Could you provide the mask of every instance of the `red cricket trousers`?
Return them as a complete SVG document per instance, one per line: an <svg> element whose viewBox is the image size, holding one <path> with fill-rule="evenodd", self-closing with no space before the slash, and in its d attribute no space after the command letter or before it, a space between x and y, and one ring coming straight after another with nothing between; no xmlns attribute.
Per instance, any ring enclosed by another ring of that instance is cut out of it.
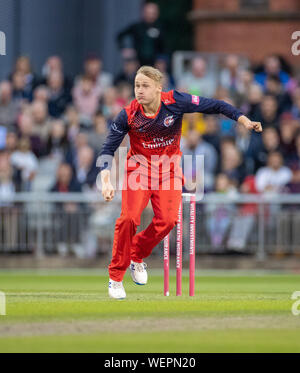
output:
<svg viewBox="0 0 300 373"><path fill-rule="evenodd" d="M122 204L121 215L116 221L111 262L109 266L109 275L112 280L117 281L122 281L126 271L130 264L130 261L140 262L151 254L152 250L173 228L177 222L179 205L182 197L182 190L176 190L174 180L171 181L169 190L152 190L149 188L146 190L132 190L128 187L127 189L122 191ZM154 215L152 221L146 229L137 234L136 233L137 228L140 224L140 218L143 211L148 204L151 199Z"/></svg>

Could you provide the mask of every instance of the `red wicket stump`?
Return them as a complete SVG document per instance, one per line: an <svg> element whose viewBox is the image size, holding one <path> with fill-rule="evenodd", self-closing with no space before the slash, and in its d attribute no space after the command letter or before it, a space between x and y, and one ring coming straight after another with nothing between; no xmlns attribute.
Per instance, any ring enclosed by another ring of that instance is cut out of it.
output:
<svg viewBox="0 0 300 373"><path fill-rule="evenodd" d="M189 234L190 238L189 243L189 295L194 297L195 293L195 238L196 228L195 230L196 222L196 198L195 194L183 193L183 197L189 197L189 208L190 212L189 221ZM182 295L182 243L183 221L183 203L181 202L179 207L178 216L176 236L176 295L178 296ZM170 264L169 243L169 233L164 239L164 295L169 297L169 268Z"/></svg>

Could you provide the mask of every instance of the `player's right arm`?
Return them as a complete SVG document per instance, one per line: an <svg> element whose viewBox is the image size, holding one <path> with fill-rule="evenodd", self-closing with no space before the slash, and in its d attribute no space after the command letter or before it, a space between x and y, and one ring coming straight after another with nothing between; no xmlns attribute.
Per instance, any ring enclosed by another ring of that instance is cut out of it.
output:
<svg viewBox="0 0 300 373"><path fill-rule="evenodd" d="M129 130L127 115L124 108L119 114L112 124L109 133L105 142L102 148L100 155L98 159L97 164L100 168L101 175L102 189L102 193L104 200L110 202L113 198L115 193L110 177L110 172L115 151L117 150Z"/></svg>

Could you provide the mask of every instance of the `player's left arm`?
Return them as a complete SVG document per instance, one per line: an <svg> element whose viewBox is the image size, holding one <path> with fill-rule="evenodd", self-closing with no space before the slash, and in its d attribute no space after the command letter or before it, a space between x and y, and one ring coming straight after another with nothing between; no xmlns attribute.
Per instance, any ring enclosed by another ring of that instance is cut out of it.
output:
<svg viewBox="0 0 300 373"><path fill-rule="evenodd" d="M257 132L262 132L262 126L260 122L253 122L248 118L239 110L233 106L229 104L224 101L215 99L192 95L185 93L174 91L174 98L180 106L183 113L201 112L207 114L222 114L229 118L238 122L242 124L249 130L254 130Z"/></svg>

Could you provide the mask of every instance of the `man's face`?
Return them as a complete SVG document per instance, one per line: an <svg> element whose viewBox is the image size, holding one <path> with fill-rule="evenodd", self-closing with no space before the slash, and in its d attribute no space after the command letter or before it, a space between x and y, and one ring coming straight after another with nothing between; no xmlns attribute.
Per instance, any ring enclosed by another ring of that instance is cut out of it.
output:
<svg viewBox="0 0 300 373"><path fill-rule="evenodd" d="M265 96L261 104L261 109L264 115L273 115L276 113L277 107L277 103L276 99L271 96Z"/></svg>
<svg viewBox="0 0 300 373"><path fill-rule="evenodd" d="M46 104L42 102L37 101L32 104L32 115L34 120L39 123L43 122L46 119L47 115L47 109Z"/></svg>
<svg viewBox="0 0 300 373"><path fill-rule="evenodd" d="M282 156L278 153L274 153L270 155L268 159L268 166L274 170L276 170L280 169L283 163L282 158Z"/></svg>
<svg viewBox="0 0 300 373"><path fill-rule="evenodd" d="M268 74L278 74L280 70L280 63L279 59L275 56L269 56L271 57L267 57L265 61L265 69Z"/></svg>
<svg viewBox="0 0 300 373"><path fill-rule="evenodd" d="M138 102L143 105L147 105L152 103L158 96L161 92L162 91L162 87L161 85L150 78L142 74L137 74L136 78L135 79L135 96Z"/></svg>
<svg viewBox="0 0 300 373"><path fill-rule="evenodd" d="M149 3L145 5L143 11L143 18L146 23L153 23L158 19L159 15L159 9L156 3Z"/></svg>
<svg viewBox="0 0 300 373"><path fill-rule="evenodd" d="M94 60L90 60L85 63L85 71L87 75L88 76L92 78L96 78L100 72L101 69L101 65L100 60L96 59L92 59Z"/></svg>
<svg viewBox="0 0 300 373"><path fill-rule="evenodd" d="M57 178L60 183L65 184L69 184L71 180L72 176L72 170L70 166L66 164L62 164L64 165L61 165L58 171Z"/></svg>
<svg viewBox="0 0 300 373"><path fill-rule="evenodd" d="M195 58L192 62L192 73L197 77L202 77L205 75L206 71L206 62L201 58Z"/></svg>
<svg viewBox="0 0 300 373"><path fill-rule="evenodd" d="M275 149L278 147L279 143L279 137L275 129L271 128L267 128L264 132L262 136L262 139L263 143L268 150L271 149Z"/></svg>

